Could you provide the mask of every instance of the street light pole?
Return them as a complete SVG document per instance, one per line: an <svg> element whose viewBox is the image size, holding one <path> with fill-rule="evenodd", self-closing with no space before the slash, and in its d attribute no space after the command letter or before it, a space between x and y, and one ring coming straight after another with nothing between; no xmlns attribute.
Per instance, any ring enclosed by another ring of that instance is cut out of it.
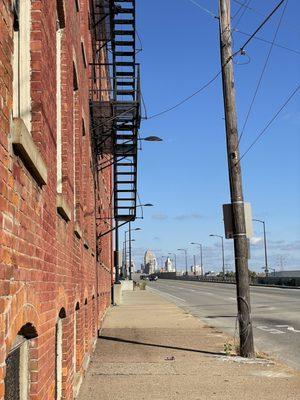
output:
<svg viewBox="0 0 300 400"><path fill-rule="evenodd" d="M116 220L115 231L115 249L114 256L115 274L115 283L118 284L120 283L119 278L119 243L118 220Z"/></svg>
<svg viewBox="0 0 300 400"><path fill-rule="evenodd" d="M129 280L132 280L132 265L131 267L132 261L132 255L131 238L131 222L129 222Z"/></svg>
<svg viewBox="0 0 300 400"><path fill-rule="evenodd" d="M185 249L176 249L179 251L184 251L185 255L185 264L186 276L188 275L188 271L187 258L187 250Z"/></svg>
<svg viewBox="0 0 300 400"><path fill-rule="evenodd" d="M201 273L202 277L204 275L203 266L203 258L202 245L201 243L191 242L190 244L199 246L200 252L200 257L201 269Z"/></svg>
<svg viewBox="0 0 300 400"><path fill-rule="evenodd" d="M208 236L213 237L217 237L221 238L222 250L222 266L223 276L223 280L225 280L225 267L224 250L224 245L223 236L214 234L211 234Z"/></svg>
<svg viewBox="0 0 300 400"><path fill-rule="evenodd" d="M132 280L132 270L131 266L132 252L131 241L132 243L131 234L132 230L136 231L140 231L142 229L140 228L131 229L131 221L129 221L129 230L125 232L125 241L126 239L126 233L129 233L129 280ZM128 256L125 256L125 260L126 258ZM127 267L126 270L127 271ZM127 272L126 273L127 276Z"/></svg>
<svg viewBox="0 0 300 400"><path fill-rule="evenodd" d="M253 221L259 222L263 224L264 243L264 247L265 263L265 273L267 277L269 274L268 262L267 253L267 245L266 236L265 221L257 219L253 219Z"/></svg>

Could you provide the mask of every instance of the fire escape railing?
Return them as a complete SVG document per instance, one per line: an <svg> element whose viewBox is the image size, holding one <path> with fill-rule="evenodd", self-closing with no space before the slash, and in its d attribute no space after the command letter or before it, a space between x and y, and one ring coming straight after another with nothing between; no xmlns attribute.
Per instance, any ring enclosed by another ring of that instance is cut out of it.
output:
<svg viewBox="0 0 300 400"><path fill-rule="evenodd" d="M136 62L135 17L135 0L93 0L92 5L91 23L93 27L93 61L90 66L91 72L90 106L94 148L99 170L113 165L114 187L114 217L116 221L133 221L136 216L137 190L137 170L138 132L140 125L140 75L139 66Z"/></svg>

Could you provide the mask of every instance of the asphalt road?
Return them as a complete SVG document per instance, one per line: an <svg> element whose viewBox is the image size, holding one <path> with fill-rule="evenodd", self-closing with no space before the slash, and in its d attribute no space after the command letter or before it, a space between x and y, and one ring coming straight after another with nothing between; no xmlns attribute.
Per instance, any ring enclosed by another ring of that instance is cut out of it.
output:
<svg viewBox="0 0 300 400"><path fill-rule="evenodd" d="M251 287L251 303L255 345L256 350L266 352L283 361L293 368L300 370L300 289L287 289L264 287ZM155 282L149 282L149 286L194 316L199 317L206 323L232 335L236 333L238 341L238 334L236 330L236 298L235 285L197 282L186 282L171 280L159 280Z"/></svg>

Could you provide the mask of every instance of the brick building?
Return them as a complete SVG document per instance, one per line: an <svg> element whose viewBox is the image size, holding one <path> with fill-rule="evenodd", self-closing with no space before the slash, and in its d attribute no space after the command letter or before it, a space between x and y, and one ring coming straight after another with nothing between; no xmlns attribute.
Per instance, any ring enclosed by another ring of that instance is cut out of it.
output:
<svg viewBox="0 0 300 400"><path fill-rule="evenodd" d="M0 399L71 399L76 395L96 339L104 313L110 302L112 275L112 235L108 234L97 240L100 233L110 229L112 214L113 171L110 163L104 168L98 169L90 115L90 88L91 66L95 52L95 32L91 26L91 15L96 1L80 0L0 0L0 385ZM111 158L111 147L108 142L100 157L106 159ZM110 87L104 67L96 73L101 73L102 85ZM106 58L106 49L98 50L98 58Z"/></svg>

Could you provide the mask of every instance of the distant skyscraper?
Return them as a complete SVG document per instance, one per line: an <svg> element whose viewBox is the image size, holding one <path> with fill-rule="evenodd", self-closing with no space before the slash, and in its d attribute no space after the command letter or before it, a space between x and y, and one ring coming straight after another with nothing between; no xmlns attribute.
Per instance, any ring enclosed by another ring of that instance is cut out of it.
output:
<svg viewBox="0 0 300 400"><path fill-rule="evenodd" d="M168 257L165 262L165 271L168 272L174 272L175 270L173 266L173 262L172 262L171 258Z"/></svg>
<svg viewBox="0 0 300 400"><path fill-rule="evenodd" d="M149 274L151 274L155 272L157 268L157 261L155 257L151 251L149 250L148 249L145 253L144 258L144 273Z"/></svg>

